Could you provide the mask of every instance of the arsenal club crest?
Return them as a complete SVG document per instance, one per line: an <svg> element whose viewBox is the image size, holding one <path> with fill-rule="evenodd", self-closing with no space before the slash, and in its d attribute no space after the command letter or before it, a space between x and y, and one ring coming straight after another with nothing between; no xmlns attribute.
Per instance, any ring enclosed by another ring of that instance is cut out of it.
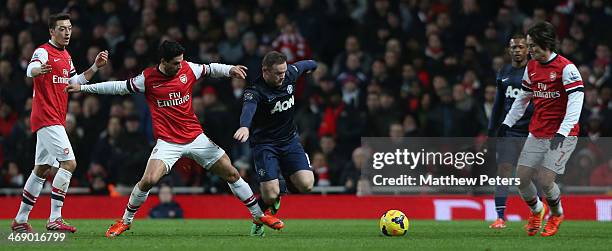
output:
<svg viewBox="0 0 612 251"><path fill-rule="evenodd" d="M187 82L187 78L186 74L181 74L179 78L182 83L185 84Z"/></svg>
<svg viewBox="0 0 612 251"><path fill-rule="evenodd" d="M556 78L557 77L557 73L553 71L554 72L551 72L549 76L551 81L554 81Z"/></svg>
<svg viewBox="0 0 612 251"><path fill-rule="evenodd" d="M68 70L67 69L63 69L62 73L63 73L64 76L68 76Z"/></svg>
<svg viewBox="0 0 612 251"><path fill-rule="evenodd" d="M288 94L292 94L293 92L293 85L289 85L288 84L287 89Z"/></svg>

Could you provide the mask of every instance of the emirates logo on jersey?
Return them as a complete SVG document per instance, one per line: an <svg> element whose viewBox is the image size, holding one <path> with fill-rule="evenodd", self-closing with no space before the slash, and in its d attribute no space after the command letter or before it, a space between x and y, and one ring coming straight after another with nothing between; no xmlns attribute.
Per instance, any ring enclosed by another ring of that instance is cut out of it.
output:
<svg viewBox="0 0 612 251"><path fill-rule="evenodd" d="M554 81L556 78L557 77L557 73L553 71L554 72L551 72L549 76L551 81Z"/></svg>
<svg viewBox="0 0 612 251"><path fill-rule="evenodd" d="M561 96L559 91L551 90L553 91L547 91L548 87L545 83L537 83L537 85L538 89L533 91L533 93L534 97L541 98L551 99L558 98Z"/></svg>
<svg viewBox="0 0 612 251"><path fill-rule="evenodd" d="M186 74L182 74L179 76L179 80L184 84L186 84L187 80L187 78Z"/></svg>
<svg viewBox="0 0 612 251"><path fill-rule="evenodd" d="M62 72L64 76L68 76L68 70L64 69L63 68Z"/></svg>

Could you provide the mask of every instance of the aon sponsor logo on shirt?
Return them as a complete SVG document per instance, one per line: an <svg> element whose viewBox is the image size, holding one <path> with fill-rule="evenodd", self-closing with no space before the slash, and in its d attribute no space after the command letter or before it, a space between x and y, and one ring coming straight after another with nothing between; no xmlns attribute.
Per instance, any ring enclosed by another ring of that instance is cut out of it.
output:
<svg viewBox="0 0 612 251"><path fill-rule="evenodd" d="M517 98L521 90L519 89L521 88L515 88L512 86L508 86L505 93L505 97L508 98L513 98L513 99Z"/></svg>
<svg viewBox="0 0 612 251"><path fill-rule="evenodd" d="M293 106L295 102L294 100L294 96L292 95L290 99L285 101L277 101L272 111L271 110L271 114L273 114L277 112L282 112L287 110Z"/></svg>

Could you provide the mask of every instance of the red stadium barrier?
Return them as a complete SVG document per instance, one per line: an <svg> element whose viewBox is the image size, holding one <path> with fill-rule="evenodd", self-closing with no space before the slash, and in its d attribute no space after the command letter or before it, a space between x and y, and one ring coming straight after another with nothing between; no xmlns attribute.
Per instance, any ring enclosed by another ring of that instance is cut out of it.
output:
<svg viewBox="0 0 612 251"><path fill-rule="evenodd" d="M388 209L398 209L404 212L412 219L434 219L439 220L472 219L491 220L496 217L493 198L489 197L459 196L371 196L359 197L351 195L293 195L283 197L282 207L279 216L283 218L304 219L370 219L377 218ZM176 201L183 207L185 218L248 218L249 214L246 208L236 199L232 196L226 195L180 195L175 197ZM63 210L64 216L69 219L80 218L121 218L128 197L113 197L68 195ZM612 196L578 195L569 195L562 197L562 201L567 219L608 221L612 221ZM507 215L510 220L526 219L528 209L518 196L509 197ZM9 219L15 217L21 197L0 197L0 218ZM31 218L48 218L50 200L49 196L41 196L37 201L37 205L31 214ZM156 196L151 196L147 202L143 205L137 217L146 217L150 208L157 204L158 200Z"/></svg>

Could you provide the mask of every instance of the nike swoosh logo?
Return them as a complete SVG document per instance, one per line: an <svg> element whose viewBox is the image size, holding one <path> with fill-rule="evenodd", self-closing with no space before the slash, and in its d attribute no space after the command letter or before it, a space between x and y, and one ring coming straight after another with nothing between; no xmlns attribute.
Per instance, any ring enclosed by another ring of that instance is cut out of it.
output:
<svg viewBox="0 0 612 251"><path fill-rule="evenodd" d="M54 59L54 62L56 62L60 61L60 59Z"/></svg>
<svg viewBox="0 0 612 251"><path fill-rule="evenodd" d="M162 84L158 84L160 85L153 85L152 88L157 88L162 86Z"/></svg>
<svg viewBox="0 0 612 251"><path fill-rule="evenodd" d="M509 78L505 78L500 81L505 82L506 82Z"/></svg>
<svg viewBox="0 0 612 251"><path fill-rule="evenodd" d="M533 72L535 73L532 73L528 76L533 76L537 73Z"/></svg>

